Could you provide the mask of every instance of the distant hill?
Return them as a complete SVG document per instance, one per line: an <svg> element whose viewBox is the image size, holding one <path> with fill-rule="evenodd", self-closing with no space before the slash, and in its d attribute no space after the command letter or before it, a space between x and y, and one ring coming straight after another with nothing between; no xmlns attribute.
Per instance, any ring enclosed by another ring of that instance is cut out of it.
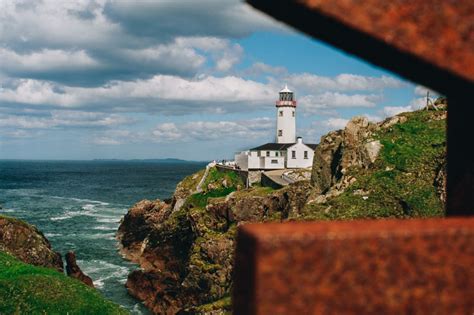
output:
<svg viewBox="0 0 474 315"><path fill-rule="evenodd" d="M193 161L174 158L165 158L163 159L93 159L92 161L108 162L112 162L116 161L117 162L121 161L138 162L146 162L161 163L178 164L183 163L181 164L188 163L207 163L207 161Z"/></svg>

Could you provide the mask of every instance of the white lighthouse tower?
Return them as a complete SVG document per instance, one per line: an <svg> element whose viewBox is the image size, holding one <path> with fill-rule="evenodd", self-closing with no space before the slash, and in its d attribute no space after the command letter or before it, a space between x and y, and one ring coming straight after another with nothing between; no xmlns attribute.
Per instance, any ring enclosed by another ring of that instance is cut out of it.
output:
<svg viewBox="0 0 474 315"><path fill-rule="evenodd" d="M296 101L294 98L294 93L286 87L279 92L279 99L276 103L277 113L276 143L296 143Z"/></svg>

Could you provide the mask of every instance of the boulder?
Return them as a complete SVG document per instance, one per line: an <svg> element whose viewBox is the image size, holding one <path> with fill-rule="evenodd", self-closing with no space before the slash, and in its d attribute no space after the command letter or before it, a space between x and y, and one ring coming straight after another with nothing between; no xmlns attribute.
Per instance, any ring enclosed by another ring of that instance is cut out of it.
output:
<svg viewBox="0 0 474 315"><path fill-rule="evenodd" d="M76 256L74 252L71 251L67 253L65 257L66 261L66 271L68 276L72 278L74 278L84 283L89 286L94 288L94 285L92 280L90 277L83 273L79 266L77 264L76 260Z"/></svg>

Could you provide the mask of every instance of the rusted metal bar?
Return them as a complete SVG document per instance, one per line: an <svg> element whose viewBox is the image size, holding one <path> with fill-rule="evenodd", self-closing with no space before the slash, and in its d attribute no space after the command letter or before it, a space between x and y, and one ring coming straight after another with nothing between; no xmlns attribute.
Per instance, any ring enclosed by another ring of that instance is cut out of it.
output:
<svg viewBox="0 0 474 315"><path fill-rule="evenodd" d="M472 91L474 77L474 2L469 0L457 1L431 0L398 0L394 1L364 0L246 0L254 7L316 38L320 39L372 63L387 69L446 94L452 91Z"/></svg>
<svg viewBox="0 0 474 315"><path fill-rule="evenodd" d="M437 314L474 314L474 218L450 218L452 219L399 220L270 224L250 224L241 227L238 232L234 283L233 302L235 314Z"/></svg>

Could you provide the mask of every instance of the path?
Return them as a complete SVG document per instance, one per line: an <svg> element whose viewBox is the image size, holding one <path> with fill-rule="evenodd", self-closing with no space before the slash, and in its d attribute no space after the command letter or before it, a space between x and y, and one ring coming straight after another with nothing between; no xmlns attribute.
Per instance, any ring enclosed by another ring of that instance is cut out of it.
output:
<svg viewBox="0 0 474 315"><path fill-rule="evenodd" d="M201 193L202 191L202 186L204 183L208 175L210 168L216 165L217 164L210 162L206 167L206 168L205 172L197 186L196 191L196 193Z"/></svg>
<svg viewBox="0 0 474 315"><path fill-rule="evenodd" d="M287 172L289 170L287 169L280 169L282 170L277 170L267 171L263 173L270 179L277 184L281 186L286 186L290 184L291 182L286 180L282 177L283 173Z"/></svg>

